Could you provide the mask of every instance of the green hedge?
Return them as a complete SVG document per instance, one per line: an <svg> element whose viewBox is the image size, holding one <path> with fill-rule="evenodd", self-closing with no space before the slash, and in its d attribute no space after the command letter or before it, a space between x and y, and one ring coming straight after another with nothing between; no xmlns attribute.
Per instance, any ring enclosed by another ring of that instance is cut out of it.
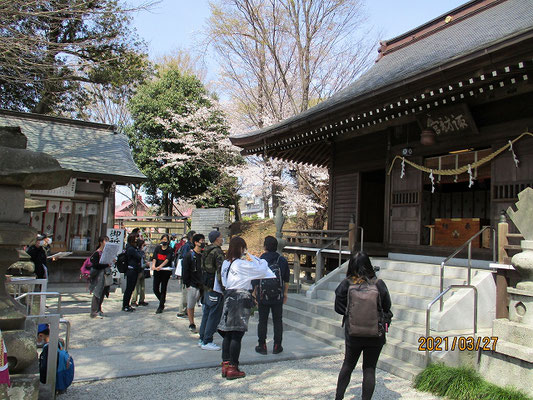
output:
<svg viewBox="0 0 533 400"><path fill-rule="evenodd" d="M446 366L442 364L432 364L420 373L415 380L415 388L421 391L429 392L441 396L446 396L453 400L533 400L525 394L513 388L509 387L502 388L493 384L486 382L476 371L471 368L465 367L454 368Z"/></svg>

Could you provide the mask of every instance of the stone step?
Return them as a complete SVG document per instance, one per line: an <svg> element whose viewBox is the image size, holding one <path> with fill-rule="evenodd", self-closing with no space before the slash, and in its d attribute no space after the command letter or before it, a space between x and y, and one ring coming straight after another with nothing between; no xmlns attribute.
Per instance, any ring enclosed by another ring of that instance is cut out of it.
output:
<svg viewBox="0 0 533 400"><path fill-rule="evenodd" d="M283 318L297 322L306 326L310 329L314 329L320 331L336 336L339 338L343 338L344 332L340 322L327 317L318 315L293 307L285 305L283 308Z"/></svg>
<svg viewBox="0 0 533 400"><path fill-rule="evenodd" d="M408 307L425 311L428 305L431 301L431 299L424 297L418 296L408 293L404 293L390 292L391 300L393 305L400 305Z"/></svg>
<svg viewBox="0 0 533 400"><path fill-rule="evenodd" d="M397 376L407 380L414 381L415 377L424 369L414 365L408 362L402 361L392 357L382 352L378 360L377 367L383 370L393 374Z"/></svg>
<svg viewBox="0 0 533 400"><path fill-rule="evenodd" d="M342 321L342 316L336 313L332 302L330 301L319 299L308 299L302 296L293 295L289 295L286 306L290 306L300 310L308 312L318 316L323 316L335 321L340 325ZM410 321L401 320L397 315L394 315L391 328L389 331L389 335L399 340L413 344L417 344L419 337L423 335L425 331L425 325L417 325ZM393 314L395 309L393 305Z"/></svg>
<svg viewBox="0 0 533 400"><path fill-rule="evenodd" d="M289 294L286 305L288 305L299 309L305 311L312 313L316 315L324 316L330 318L334 320L342 321L342 316L338 314L334 311L334 303L330 301L319 299L315 299L311 300L303 296L293 295Z"/></svg>
<svg viewBox="0 0 533 400"><path fill-rule="evenodd" d="M492 336L499 337L499 340L504 340L519 345L528 347L533 349L533 327L527 326L526 324L522 324L505 319L496 319L493 323L493 327ZM497 346L501 343L497 342Z"/></svg>
<svg viewBox="0 0 533 400"><path fill-rule="evenodd" d="M407 293L418 296L426 298L429 300L431 300L437 296L439 292L439 285L432 286L403 281L398 281L391 279L384 280L384 281L390 293Z"/></svg>
<svg viewBox="0 0 533 400"><path fill-rule="evenodd" d="M433 264L401 261L379 260L375 260L373 263L374 266L380 266L381 270L378 273L384 270L403 271L401 272L417 273L430 274L440 276L440 264ZM445 266L445 278L451 278L466 279L467 275L467 269L463 267L459 267ZM476 270L472 269L472 276L474 275Z"/></svg>
<svg viewBox="0 0 533 400"><path fill-rule="evenodd" d="M396 359L406 362L408 362L421 368L425 367L426 363L425 352L418 351L418 344L406 343L392 337L387 337L387 342L383 348L382 352Z"/></svg>
<svg viewBox="0 0 533 400"><path fill-rule="evenodd" d="M409 321L400 320L393 316L387 335L387 339L392 338L411 345L416 345L417 349L419 344L419 339L421 336L425 336L425 326L423 325L414 324Z"/></svg>
<svg viewBox="0 0 533 400"><path fill-rule="evenodd" d="M414 380L417 374L422 371L422 367L395 358L382 351L378 361L377 367L407 380ZM284 318L284 327L289 330L293 330L320 341L331 346L341 349L341 350L345 348L345 343L344 339L338 337L318 330L311 329L306 325ZM362 356L359 361L360 366L362 362Z"/></svg>
<svg viewBox="0 0 533 400"><path fill-rule="evenodd" d="M414 325L419 325L425 327L426 319L426 312L423 310L415 309L401 305L393 303L391 309L393 313L393 324L395 320L400 320L408 322Z"/></svg>
<svg viewBox="0 0 533 400"><path fill-rule="evenodd" d="M440 283L440 278L436 275L421 273L415 273L402 271L388 270L380 270L377 275L380 279L383 279L386 283L388 279L403 282L408 282L420 285L426 285L430 286L439 287ZM464 284L465 280L463 279L449 278L446 276L444 280L444 288L452 284Z"/></svg>
<svg viewBox="0 0 533 400"><path fill-rule="evenodd" d="M306 325L284 317L283 321L284 329L293 330L307 336L323 342L329 345L339 349L344 349L345 345L344 339L340 338L336 336L319 330L311 329Z"/></svg>

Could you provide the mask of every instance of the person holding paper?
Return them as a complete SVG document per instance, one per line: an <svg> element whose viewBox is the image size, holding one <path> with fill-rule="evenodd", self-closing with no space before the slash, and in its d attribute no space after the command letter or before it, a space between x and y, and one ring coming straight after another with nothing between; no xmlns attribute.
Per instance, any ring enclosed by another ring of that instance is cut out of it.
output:
<svg viewBox="0 0 533 400"><path fill-rule="evenodd" d="M109 240L107 236L99 237L99 246L90 258L91 266L89 290L93 295L91 305L90 318L102 318L104 315L102 311L102 305L104 297L105 296L109 297L109 290L112 283L111 267L109 263L102 263L102 254L106 245Z"/></svg>
<svg viewBox="0 0 533 400"><path fill-rule="evenodd" d="M154 249L151 269L154 271L153 278L153 291L159 301L159 306L155 313L158 314L163 312L166 299L166 295L168 282L172 273L172 264L173 250L169 245L169 234L164 234L161 238L160 244Z"/></svg>

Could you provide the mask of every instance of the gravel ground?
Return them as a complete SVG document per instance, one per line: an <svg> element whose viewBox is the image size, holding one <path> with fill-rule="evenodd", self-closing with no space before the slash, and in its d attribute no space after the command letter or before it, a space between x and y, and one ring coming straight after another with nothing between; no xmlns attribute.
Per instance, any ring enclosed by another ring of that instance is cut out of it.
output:
<svg viewBox="0 0 533 400"><path fill-rule="evenodd" d="M73 384L66 394L59 397L60 400L88 400L127 399L132 400L183 399L210 400L214 398L232 400L238 398L243 400L254 399L330 399L334 398L337 377L342 361L342 356L337 355L297 361L287 361L269 364L247 365L242 368L247 374L247 378L230 381L223 379L220 375L220 368L210 368L163 374ZM439 399L426 393L419 392L410 387L409 382L378 369L376 389L373 398L390 400L397 399ZM360 366L355 370L345 398L350 399L360 398L362 377Z"/></svg>

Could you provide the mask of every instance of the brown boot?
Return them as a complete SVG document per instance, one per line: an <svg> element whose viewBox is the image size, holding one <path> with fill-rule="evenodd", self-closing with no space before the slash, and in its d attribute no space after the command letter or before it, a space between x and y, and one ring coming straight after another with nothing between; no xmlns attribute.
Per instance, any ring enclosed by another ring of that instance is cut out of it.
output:
<svg viewBox="0 0 533 400"><path fill-rule="evenodd" d="M231 380L245 377L246 376L245 372L239 370L238 367L230 364L227 369L226 372L226 379Z"/></svg>
<svg viewBox="0 0 533 400"><path fill-rule="evenodd" d="M222 377L226 377L227 375L227 370L230 364L230 362L229 361L225 361L221 363L222 371Z"/></svg>

